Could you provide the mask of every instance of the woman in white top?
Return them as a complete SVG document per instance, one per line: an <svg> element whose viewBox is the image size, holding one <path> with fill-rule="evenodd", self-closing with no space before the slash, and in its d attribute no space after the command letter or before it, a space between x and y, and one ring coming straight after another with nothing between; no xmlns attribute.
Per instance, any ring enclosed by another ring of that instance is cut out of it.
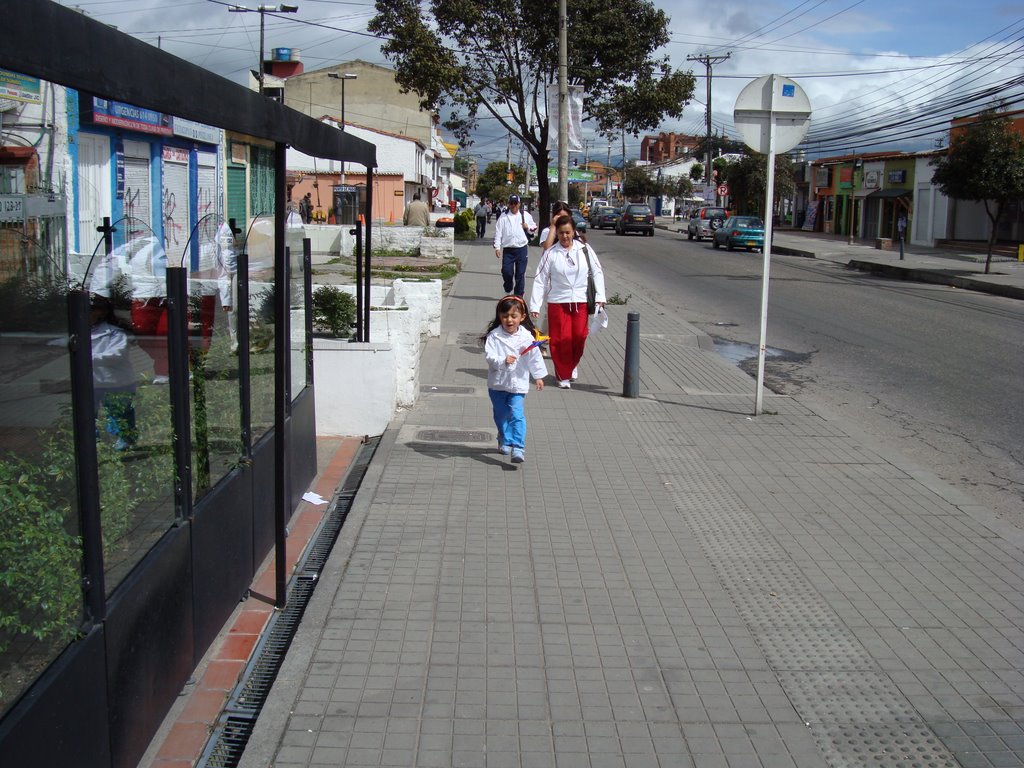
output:
<svg viewBox="0 0 1024 768"><path fill-rule="evenodd" d="M559 387L568 389L584 351L588 330L586 295L588 279L588 259L595 280L597 306L604 306L606 299L603 271L596 254L590 246L576 239L575 225L572 216L563 214L555 220L557 240L542 256L533 283L530 302L531 317L539 317L541 307L546 301L550 352Z"/></svg>

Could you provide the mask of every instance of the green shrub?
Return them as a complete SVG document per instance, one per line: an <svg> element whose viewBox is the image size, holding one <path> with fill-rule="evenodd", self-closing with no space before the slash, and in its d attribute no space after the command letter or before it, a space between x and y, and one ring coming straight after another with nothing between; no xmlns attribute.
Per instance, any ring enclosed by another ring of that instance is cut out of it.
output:
<svg viewBox="0 0 1024 768"><path fill-rule="evenodd" d="M0 461L0 486L5 490L0 496L0 652L4 651L13 635L30 635L38 640L69 639L75 634L81 599L79 563L81 559L80 539L66 529L66 520L71 510L69 503L47 486L39 468L16 456L9 455Z"/></svg>
<svg viewBox="0 0 1024 768"><path fill-rule="evenodd" d="M475 232L475 216L472 210L468 209L464 209L454 216L455 232L456 236L470 232Z"/></svg>
<svg viewBox="0 0 1024 768"><path fill-rule="evenodd" d="M345 337L349 335L356 319L356 308L354 299L350 294L333 285L325 285L317 288L313 294L313 301L314 323L317 328L328 331L333 337Z"/></svg>
<svg viewBox="0 0 1024 768"><path fill-rule="evenodd" d="M41 331L46 332L59 332L67 327L67 302L68 286L66 281L56 278L29 276L19 274L0 283L0 304L4 309L0 317L0 331L11 332Z"/></svg>

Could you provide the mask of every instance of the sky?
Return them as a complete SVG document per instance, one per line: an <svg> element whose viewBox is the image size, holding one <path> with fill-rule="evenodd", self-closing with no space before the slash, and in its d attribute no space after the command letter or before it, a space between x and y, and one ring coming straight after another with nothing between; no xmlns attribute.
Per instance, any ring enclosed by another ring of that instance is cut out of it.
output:
<svg viewBox="0 0 1024 768"><path fill-rule="evenodd" d="M706 67L687 56L729 56L712 67L712 123L714 131L739 139L731 120L736 98L746 83L771 72L793 78L808 96L813 110L804 150L809 158L869 151L927 151L948 142L948 123L951 116L972 113L1001 101L1008 108L1024 109L1024 0L973 0L969 3L946 0L734 0L652 0L670 19L671 42L657 54L670 56L673 66L697 74L695 93L681 120L665 121L658 130L703 135L706 130ZM234 81L245 84L258 59L260 13L231 13L223 0L59 0L64 4ZM299 12L265 17L265 52L277 47L299 49L306 71L356 59L388 66L377 41L365 29L375 12L372 0L291 0ZM506 131L493 121L482 124L473 145L461 151L485 163L506 158ZM590 159L619 161L622 141L609 142L584 125ZM637 158L642 137L625 137L626 157ZM354 109L346 118L358 123ZM256 10L257 2L242 4Z"/></svg>

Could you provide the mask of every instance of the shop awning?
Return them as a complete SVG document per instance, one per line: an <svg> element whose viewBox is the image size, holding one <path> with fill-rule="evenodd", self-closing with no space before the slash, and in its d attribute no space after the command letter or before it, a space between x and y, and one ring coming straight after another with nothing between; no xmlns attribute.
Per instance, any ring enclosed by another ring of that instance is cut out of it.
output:
<svg viewBox="0 0 1024 768"><path fill-rule="evenodd" d="M912 190L900 188L888 188L886 189L877 190L867 195L867 199L890 199L904 197L912 197Z"/></svg>

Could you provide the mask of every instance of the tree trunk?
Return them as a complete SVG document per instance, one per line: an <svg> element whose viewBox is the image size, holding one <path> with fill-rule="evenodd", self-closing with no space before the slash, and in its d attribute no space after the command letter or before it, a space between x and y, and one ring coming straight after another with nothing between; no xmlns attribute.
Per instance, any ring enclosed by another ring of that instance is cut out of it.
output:
<svg viewBox="0 0 1024 768"><path fill-rule="evenodd" d="M990 211L989 206L989 202L985 200L984 206L991 223L991 229L987 245L987 253L984 271L986 275L990 273L990 267L994 243L996 239L997 225L1001 217L1003 206L1002 202L997 202L994 216Z"/></svg>
<svg viewBox="0 0 1024 768"><path fill-rule="evenodd" d="M533 156L536 165L538 190L536 220L540 231L550 225L550 210L548 172L548 155L545 149Z"/></svg>

